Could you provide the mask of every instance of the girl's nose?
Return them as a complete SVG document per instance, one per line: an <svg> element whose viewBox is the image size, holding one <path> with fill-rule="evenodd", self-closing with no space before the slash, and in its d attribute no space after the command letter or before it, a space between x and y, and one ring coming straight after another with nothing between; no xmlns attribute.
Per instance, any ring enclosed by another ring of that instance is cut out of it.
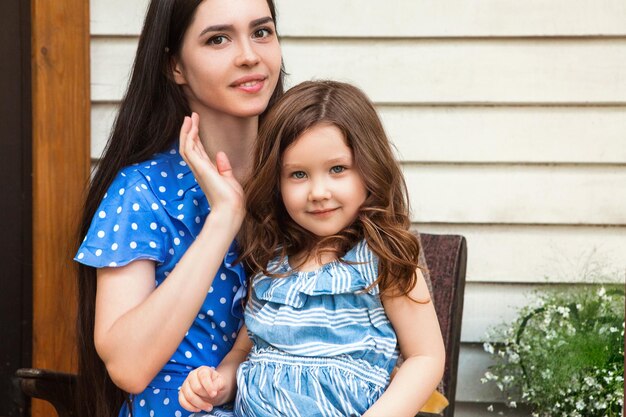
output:
<svg viewBox="0 0 626 417"><path fill-rule="evenodd" d="M259 63L260 59L259 55L255 49L255 46L250 39L245 39L247 40L242 41L239 53L236 59L236 64L239 66L247 66L251 67Z"/></svg>
<svg viewBox="0 0 626 417"><path fill-rule="evenodd" d="M309 194L309 201L317 201L329 199L331 198L331 193L325 181L322 180L312 181L311 188Z"/></svg>

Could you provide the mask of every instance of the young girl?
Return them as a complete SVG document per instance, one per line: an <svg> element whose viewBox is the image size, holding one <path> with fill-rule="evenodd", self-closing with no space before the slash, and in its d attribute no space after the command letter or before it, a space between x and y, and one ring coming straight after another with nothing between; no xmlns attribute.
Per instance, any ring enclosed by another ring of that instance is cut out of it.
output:
<svg viewBox="0 0 626 417"><path fill-rule="evenodd" d="M137 49L132 76L106 149L91 183L81 224L81 244L75 259L80 262L79 287L79 415L93 417L132 416L141 417L177 417L185 410L178 404L178 389L191 369L204 364L219 364L233 344L243 318L241 303L245 278L242 266L233 264L237 256L233 241L245 214L241 188L236 179L246 177L251 165L251 154L260 116L282 92L281 54L275 27L275 12L272 0L151 0ZM177 141L182 119L194 110L202 129L203 146L213 158L219 149L229 151L230 165L219 164L229 172L204 188L204 176L189 163L189 150ZM131 394L124 405L122 390Z"/></svg>
<svg viewBox="0 0 626 417"><path fill-rule="evenodd" d="M224 384L237 361L250 352L237 371L238 392L235 407L236 416L414 416L439 384L444 368L444 347L436 315L422 274L417 264L419 247L416 238L409 230L408 204L404 180L374 107L360 90L347 84L328 81L302 83L285 94L270 113L259 134L251 178L245 187L248 215L241 233L244 263L256 273L251 281L244 323L233 350L215 370L207 366L190 373L180 392L180 403L190 411L209 410L221 401L232 387ZM391 382L389 378L400 353L406 359ZM182 133L193 137L195 131Z"/></svg>

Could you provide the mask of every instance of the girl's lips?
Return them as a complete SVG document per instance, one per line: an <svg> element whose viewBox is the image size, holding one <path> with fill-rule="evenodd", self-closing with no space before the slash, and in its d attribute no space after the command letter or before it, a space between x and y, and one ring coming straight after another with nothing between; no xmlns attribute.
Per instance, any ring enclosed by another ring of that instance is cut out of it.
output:
<svg viewBox="0 0 626 417"><path fill-rule="evenodd" d="M337 208L331 208L333 209L316 210L307 212L310 214L317 217L327 217L331 215Z"/></svg>

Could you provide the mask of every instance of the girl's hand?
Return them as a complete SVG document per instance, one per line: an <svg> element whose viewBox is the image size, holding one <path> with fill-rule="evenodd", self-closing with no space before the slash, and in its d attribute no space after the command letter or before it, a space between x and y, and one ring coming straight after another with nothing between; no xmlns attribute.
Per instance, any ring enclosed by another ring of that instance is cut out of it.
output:
<svg viewBox="0 0 626 417"><path fill-rule="evenodd" d="M185 162L189 165L195 177L206 196L211 207L212 213L217 212L224 213L234 216L234 225L238 228L243 220L245 213L244 193L241 186L233 174L231 165L225 153L219 151L216 155L216 164L212 162L206 152L199 137L199 115L194 112L191 117L185 117L180 133L180 153Z"/></svg>
<svg viewBox="0 0 626 417"><path fill-rule="evenodd" d="M207 366L203 366L190 372L179 391L179 402L182 407L191 412L211 411L215 405L220 405L224 403L227 396L225 388L225 382L223 376L213 368Z"/></svg>

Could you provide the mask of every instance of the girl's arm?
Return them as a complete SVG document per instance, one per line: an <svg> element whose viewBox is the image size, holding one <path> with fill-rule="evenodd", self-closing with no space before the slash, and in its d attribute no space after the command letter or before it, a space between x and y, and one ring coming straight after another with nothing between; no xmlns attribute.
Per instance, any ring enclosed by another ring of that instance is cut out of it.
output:
<svg viewBox="0 0 626 417"><path fill-rule="evenodd" d="M252 343L248 336L246 327L244 325L240 331L233 347L216 369L204 366L192 371L185 380L179 392L179 402L183 408L192 412L211 411L213 407L234 400L237 389L236 380L236 373L239 366L247 357L252 347Z"/></svg>
<svg viewBox="0 0 626 417"><path fill-rule="evenodd" d="M163 283L155 289L155 265L153 261L139 260L118 268L103 268L98 270L94 339L96 348L115 384L127 392L136 393L143 391L174 353L199 311L225 255L241 224L245 211L241 187L234 178L228 160L224 154L218 154L217 167L212 164L201 145L198 136L198 118L195 114L193 119L187 117L181 130L180 153L189 165L211 204L212 210L198 236Z"/></svg>
<svg viewBox="0 0 626 417"><path fill-rule="evenodd" d="M445 364L445 350L439 325L432 301L426 304L420 304L413 301L406 296L386 297L382 299L385 311L396 332L401 352L405 360L382 397L362 416L367 417L376 417L389 416L400 417L404 416L409 417L415 416L436 388L442 377ZM417 284L409 294L414 300L425 300L430 298L426 283L419 268L416 272L418 280Z"/></svg>

